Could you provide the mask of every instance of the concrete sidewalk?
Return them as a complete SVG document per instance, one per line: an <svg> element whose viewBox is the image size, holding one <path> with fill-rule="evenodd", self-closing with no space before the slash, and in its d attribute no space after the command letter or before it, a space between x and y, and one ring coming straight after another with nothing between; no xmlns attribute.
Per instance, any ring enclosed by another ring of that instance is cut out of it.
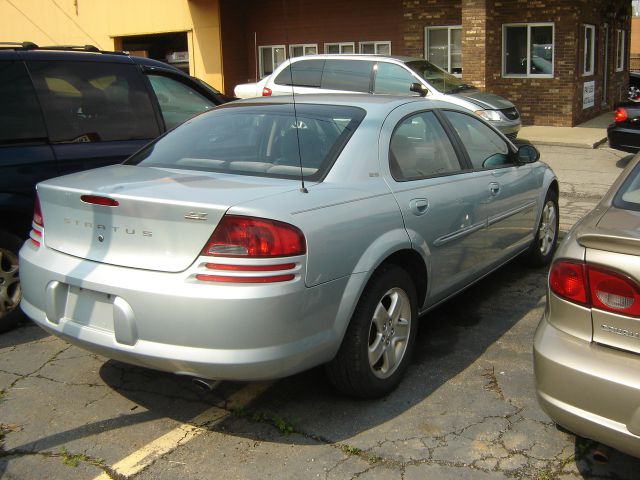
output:
<svg viewBox="0 0 640 480"><path fill-rule="evenodd" d="M613 122L614 113L611 111L602 114L582 124L572 127L528 126L523 126L520 131L517 139L519 142L530 143L536 145L549 145L566 146L592 149L607 141L607 126Z"/></svg>

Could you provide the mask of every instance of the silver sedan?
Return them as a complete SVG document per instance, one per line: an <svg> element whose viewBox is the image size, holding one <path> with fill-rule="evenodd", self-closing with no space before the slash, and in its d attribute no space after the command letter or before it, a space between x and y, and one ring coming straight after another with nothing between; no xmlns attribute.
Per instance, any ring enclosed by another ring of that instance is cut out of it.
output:
<svg viewBox="0 0 640 480"><path fill-rule="evenodd" d="M235 102L196 117L147 146L123 164L40 182L31 238L20 251L24 312L46 330L97 354L146 367L209 379L253 380L283 377L324 363L333 383L345 393L365 397L382 396L396 387L408 366L420 316L518 255L539 266L551 260L556 243L558 222L558 182L531 145L518 148L485 121L455 105L416 98L350 95L313 95Z"/></svg>

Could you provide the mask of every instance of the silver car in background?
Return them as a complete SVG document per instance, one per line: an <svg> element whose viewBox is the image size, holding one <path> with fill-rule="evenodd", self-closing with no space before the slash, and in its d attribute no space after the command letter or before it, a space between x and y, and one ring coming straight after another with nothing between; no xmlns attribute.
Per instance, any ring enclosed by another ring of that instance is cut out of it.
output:
<svg viewBox="0 0 640 480"><path fill-rule="evenodd" d="M534 343L534 361L537 393L540 404L552 419L560 425L584 437L602 442L630 455L640 456L640 157L635 157L594 210L575 225L558 250L550 271L547 308L536 332Z"/></svg>
<svg viewBox="0 0 640 480"><path fill-rule="evenodd" d="M325 363L333 384L348 394L366 397L382 396L397 386L408 365L420 315L522 253L535 265L551 260L557 236L558 183L533 146L515 147L504 136L473 114L448 103L390 96L312 95L235 102L196 117L152 143L122 164L40 182L31 238L22 248L23 310L44 329L88 350L125 362L200 378L248 380L279 378Z"/></svg>

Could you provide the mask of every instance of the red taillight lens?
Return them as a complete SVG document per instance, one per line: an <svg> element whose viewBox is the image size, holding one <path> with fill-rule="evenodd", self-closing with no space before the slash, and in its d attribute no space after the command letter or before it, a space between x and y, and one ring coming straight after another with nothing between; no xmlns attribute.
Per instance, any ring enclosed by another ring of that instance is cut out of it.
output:
<svg viewBox="0 0 640 480"><path fill-rule="evenodd" d="M113 207L117 207L119 204L119 202L113 199L106 197L91 195L82 195L80 200L86 203L105 206Z"/></svg>
<svg viewBox="0 0 640 480"><path fill-rule="evenodd" d="M36 196L34 205L34 209L33 222L39 226L44 228L44 223L42 214L41 209L41 207L38 196Z"/></svg>
<svg viewBox="0 0 640 480"><path fill-rule="evenodd" d="M592 306L595 308L633 316L640 316L640 298L639 287L634 281L618 273L595 267L588 267L588 274Z"/></svg>
<svg viewBox="0 0 640 480"><path fill-rule="evenodd" d="M628 118L628 114L625 108L620 107L616 109L614 117L615 122L623 122L627 120Z"/></svg>
<svg viewBox="0 0 640 480"><path fill-rule="evenodd" d="M266 87L264 87L262 92L262 96L272 96L272 90Z"/></svg>
<svg viewBox="0 0 640 480"><path fill-rule="evenodd" d="M560 297L570 301L583 304L587 304L587 290L585 268L585 264L563 261L553 263L549 276L549 284L551 291Z"/></svg>
<svg viewBox="0 0 640 480"><path fill-rule="evenodd" d="M202 251L202 255L225 257L242 257L265 258L302 255L307 252L304 235L297 227L283 222L272 220L230 215L225 215Z"/></svg>

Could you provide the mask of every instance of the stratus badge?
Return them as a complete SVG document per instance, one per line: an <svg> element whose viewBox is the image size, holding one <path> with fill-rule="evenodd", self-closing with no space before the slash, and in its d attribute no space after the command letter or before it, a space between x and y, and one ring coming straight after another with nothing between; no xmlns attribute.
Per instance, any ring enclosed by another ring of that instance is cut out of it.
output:
<svg viewBox="0 0 640 480"><path fill-rule="evenodd" d="M184 218L187 219L204 221L207 220L208 213L196 212L189 212L185 214Z"/></svg>

